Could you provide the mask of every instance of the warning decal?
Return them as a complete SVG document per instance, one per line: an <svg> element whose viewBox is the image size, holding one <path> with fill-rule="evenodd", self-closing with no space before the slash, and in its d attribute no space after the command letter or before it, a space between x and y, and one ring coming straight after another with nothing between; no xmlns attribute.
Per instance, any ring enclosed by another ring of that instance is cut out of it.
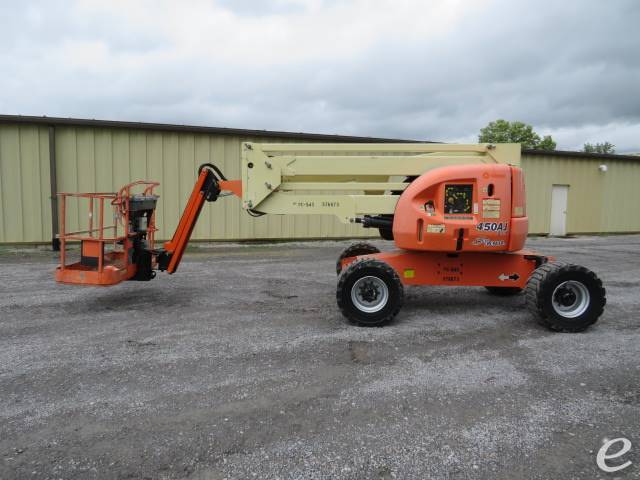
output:
<svg viewBox="0 0 640 480"><path fill-rule="evenodd" d="M445 232L445 225L443 224L427 224L426 228L426 232L429 233L436 233L441 234Z"/></svg>
<svg viewBox="0 0 640 480"><path fill-rule="evenodd" d="M500 218L500 213L501 201L498 199L482 199L482 214L483 218Z"/></svg>

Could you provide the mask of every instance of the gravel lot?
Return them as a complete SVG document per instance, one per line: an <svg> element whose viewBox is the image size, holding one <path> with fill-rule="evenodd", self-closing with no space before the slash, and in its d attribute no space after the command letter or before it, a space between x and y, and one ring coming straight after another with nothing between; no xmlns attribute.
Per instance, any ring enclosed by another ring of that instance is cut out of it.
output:
<svg viewBox="0 0 640 480"><path fill-rule="evenodd" d="M537 325L523 307L524 297L495 298L480 288L407 288L405 306L393 325L370 330L348 325L335 305L335 259L348 242L322 242L257 245L218 245L193 247L176 275L159 274L153 282L127 282L112 288L72 287L53 283L54 256L48 251L3 249L0 258L0 478L197 478L352 478L356 479L529 478L614 478L597 470L596 453L606 438L627 437L634 446L623 458L634 463L616 475L622 479L640 477L640 235L529 240L528 247L592 268L604 280L609 303L600 322L583 334L555 334ZM392 247L388 242L376 242L383 250Z"/></svg>

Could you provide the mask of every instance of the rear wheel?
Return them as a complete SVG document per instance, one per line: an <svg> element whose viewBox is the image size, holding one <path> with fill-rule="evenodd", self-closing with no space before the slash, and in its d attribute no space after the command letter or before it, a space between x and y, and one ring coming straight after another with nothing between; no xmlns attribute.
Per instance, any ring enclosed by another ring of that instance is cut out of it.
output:
<svg viewBox="0 0 640 480"><path fill-rule="evenodd" d="M342 263L341 263L343 259L362 255L381 253L379 249L373 245L366 242L359 242L351 245L344 250L340 255L337 261L336 266L336 272L339 276L342 270Z"/></svg>
<svg viewBox="0 0 640 480"><path fill-rule="evenodd" d="M350 264L340 275L337 287L337 304L344 316L354 323L363 326L383 326L391 322L401 308L404 298L404 291L403 286L395 270L384 262L374 259L361 259Z"/></svg>
<svg viewBox="0 0 640 480"><path fill-rule="evenodd" d="M485 287L490 294L500 296L510 296L519 294L524 289L517 287L502 287L489 286Z"/></svg>
<svg viewBox="0 0 640 480"><path fill-rule="evenodd" d="M571 332L581 332L596 322L603 312L606 301L606 293L601 281L593 272L582 266L552 262L541 266L532 273L526 288L526 298L528 309L537 316L540 323L556 331Z"/></svg>

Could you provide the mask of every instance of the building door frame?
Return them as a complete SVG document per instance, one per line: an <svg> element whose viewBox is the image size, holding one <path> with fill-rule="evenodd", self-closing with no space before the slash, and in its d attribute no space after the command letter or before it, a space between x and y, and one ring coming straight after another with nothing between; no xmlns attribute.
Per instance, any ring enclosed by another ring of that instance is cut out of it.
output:
<svg viewBox="0 0 640 480"><path fill-rule="evenodd" d="M570 185L564 184L553 184L551 194L551 206L549 230L549 236L566 236L567 232L567 221L568 197Z"/></svg>

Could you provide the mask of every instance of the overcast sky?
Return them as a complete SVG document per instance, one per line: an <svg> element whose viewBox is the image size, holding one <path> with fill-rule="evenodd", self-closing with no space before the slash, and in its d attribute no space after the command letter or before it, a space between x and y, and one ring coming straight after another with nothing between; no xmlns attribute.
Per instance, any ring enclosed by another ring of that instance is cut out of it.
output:
<svg viewBox="0 0 640 480"><path fill-rule="evenodd" d="M360 1L320 0L46 1L39 2L0 0L0 62L0 113L91 118L448 141L476 141L479 129L497 117L531 123L540 134L552 134L560 149L580 149L584 142L611 141L619 152L640 151L640 0L495 0L390 0Z"/></svg>

